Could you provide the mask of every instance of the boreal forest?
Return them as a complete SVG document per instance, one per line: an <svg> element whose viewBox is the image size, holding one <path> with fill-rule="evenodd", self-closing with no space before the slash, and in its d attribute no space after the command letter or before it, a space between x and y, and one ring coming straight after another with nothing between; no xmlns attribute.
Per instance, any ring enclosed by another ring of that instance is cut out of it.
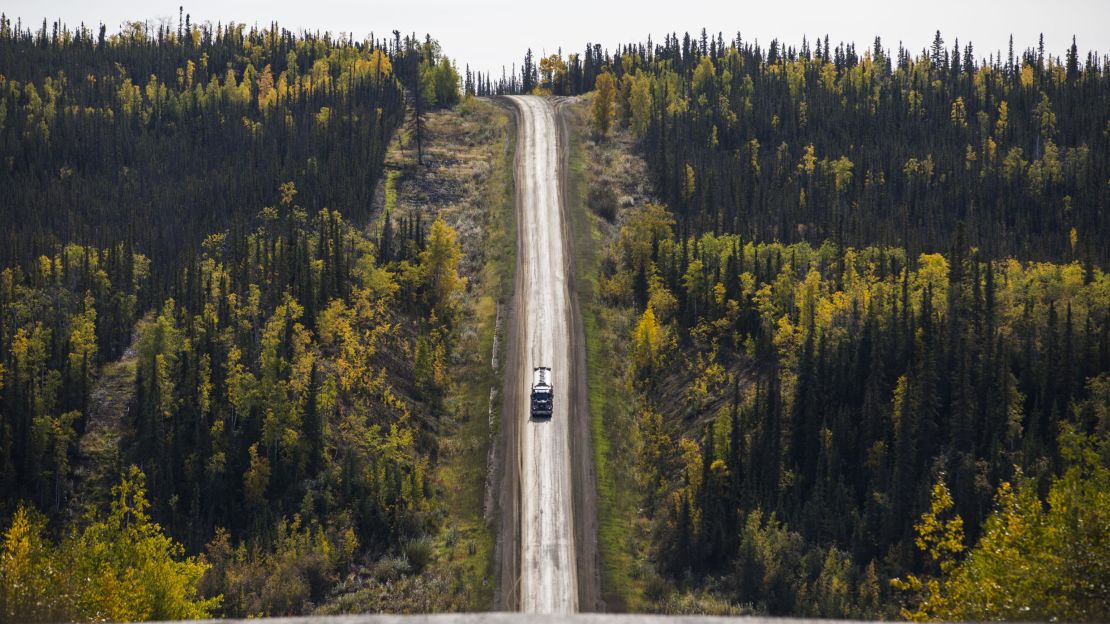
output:
<svg viewBox="0 0 1110 624"><path fill-rule="evenodd" d="M1110 211L1110 72L1105 58L1081 54L1074 42L1062 59L1037 46L986 57L937 33L932 48L918 52L817 41L765 46L703 33L604 50L593 44L577 55L525 56L521 73L494 83L481 75L469 77L478 93L588 94L582 122L588 203L606 235L594 292L599 350L616 353L595 363L623 382L625 397L598 401L608 444L599 463L613 465L608 486L634 501L615 500L601 546L615 565L603 574L603 590L615 604L668 612L743 612L852 618L1101 620L1107 617L1110 457ZM642 181L623 171L629 148L640 157L651 190L642 201L634 199Z"/></svg>
<svg viewBox="0 0 1110 624"><path fill-rule="evenodd" d="M435 424L443 410L444 368L454 341L459 254L456 232L441 220L386 218L381 235L364 230L387 148L409 109L430 110L458 103L457 76L434 40L410 37L355 41L271 28L195 25L184 15L177 30L154 30L139 22L119 33L43 25L38 31L0 20L0 189L0 237L0 512L6 519L0 618L5 621L129 620L301 613L305 604L317 604L358 555L396 550L428 534L437 517L428 475L436 454Z"/></svg>
<svg viewBox="0 0 1110 624"><path fill-rule="evenodd" d="M921 51L818 40L767 44L706 32L571 53L532 54L500 77L456 65L432 36L387 31L366 37L196 21L183 11L169 26L133 21L120 29L0 20L0 622L118 621L491 608L490 479L497 454L459 432L496 437L494 378L512 262L512 152L442 176L465 159L441 144L502 154L514 145L502 95L563 96L570 103L569 182L575 278L584 315L593 455L597 470L601 603L606 610L881 619L1107 621L1110 608L1110 60L1071 42L1058 57L1036 40L988 54L938 33ZM452 211L402 206L402 187L431 205L467 191L488 214L474 223Z"/></svg>

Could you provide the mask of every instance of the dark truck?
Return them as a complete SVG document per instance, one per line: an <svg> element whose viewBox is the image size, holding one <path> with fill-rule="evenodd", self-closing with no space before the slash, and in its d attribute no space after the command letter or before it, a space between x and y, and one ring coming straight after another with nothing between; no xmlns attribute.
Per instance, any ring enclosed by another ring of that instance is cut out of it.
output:
<svg viewBox="0 0 1110 624"><path fill-rule="evenodd" d="M553 413L553 388L551 382L551 369L547 367L535 367L533 373L533 383L531 389L531 417L536 418L551 418Z"/></svg>

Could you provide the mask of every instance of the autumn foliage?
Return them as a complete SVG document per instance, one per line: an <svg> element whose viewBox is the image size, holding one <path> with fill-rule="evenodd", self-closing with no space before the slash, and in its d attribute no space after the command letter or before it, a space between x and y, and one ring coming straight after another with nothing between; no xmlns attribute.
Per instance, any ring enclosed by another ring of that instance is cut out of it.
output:
<svg viewBox="0 0 1110 624"><path fill-rule="evenodd" d="M441 522L440 497L431 480L464 280L459 274L460 248L454 229L417 211L383 216L390 237L370 238L365 231L388 140L405 115L406 97L426 97L428 109L457 102L457 74L432 40L361 41L270 29L198 26L184 18L177 31L135 23L113 36L81 29L34 33L0 19L0 153L5 154L2 250L0 260L0 522L7 529L0 581L0 620L14 621L187 619L214 616L297 615L313 609L358 561L411 553ZM412 81L426 85L426 93L404 90Z"/></svg>

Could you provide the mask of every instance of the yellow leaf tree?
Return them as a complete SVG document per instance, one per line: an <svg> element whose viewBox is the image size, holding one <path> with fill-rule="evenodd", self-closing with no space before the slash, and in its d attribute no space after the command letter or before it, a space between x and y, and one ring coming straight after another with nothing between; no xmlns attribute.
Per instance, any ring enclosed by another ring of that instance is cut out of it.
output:
<svg viewBox="0 0 1110 624"><path fill-rule="evenodd" d="M440 218L433 223L426 247L420 254L420 262L431 308L439 319L446 320L452 319L456 305L456 293L465 288L466 280L457 273L461 254L456 231Z"/></svg>
<svg viewBox="0 0 1110 624"><path fill-rule="evenodd" d="M665 344L665 330L658 322L653 310L649 305L641 316L633 332L633 359L634 369L641 376L649 376L656 371L661 363L663 348Z"/></svg>
<svg viewBox="0 0 1110 624"><path fill-rule="evenodd" d="M0 551L0 621L133 621L207 618L220 605L222 597L204 598L198 596L198 583L209 566L201 560L185 556L183 547L162 532L161 527L150 519L143 472L132 466L112 490L112 501L106 516L88 515L86 529L72 533L56 546L44 537L45 519L32 511L20 507L5 533Z"/></svg>
<svg viewBox="0 0 1110 624"><path fill-rule="evenodd" d="M592 124L595 135L602 138L608 134L614 115L614 98L616 89L615 80L609 71L604 71L596 77L594 99L592 105Z"/></svg>

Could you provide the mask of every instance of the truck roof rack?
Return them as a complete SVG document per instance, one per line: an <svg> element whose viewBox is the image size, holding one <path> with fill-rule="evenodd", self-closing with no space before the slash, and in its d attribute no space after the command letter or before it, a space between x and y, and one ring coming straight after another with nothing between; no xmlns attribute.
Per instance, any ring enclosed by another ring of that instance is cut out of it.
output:
<svg viewBox="0 0 1110 624"><path fill-rule="evenodd" d="M550 378L550 374L551 370L550 367L534 367L533 388L542 387L551 387Z"/></svg>

